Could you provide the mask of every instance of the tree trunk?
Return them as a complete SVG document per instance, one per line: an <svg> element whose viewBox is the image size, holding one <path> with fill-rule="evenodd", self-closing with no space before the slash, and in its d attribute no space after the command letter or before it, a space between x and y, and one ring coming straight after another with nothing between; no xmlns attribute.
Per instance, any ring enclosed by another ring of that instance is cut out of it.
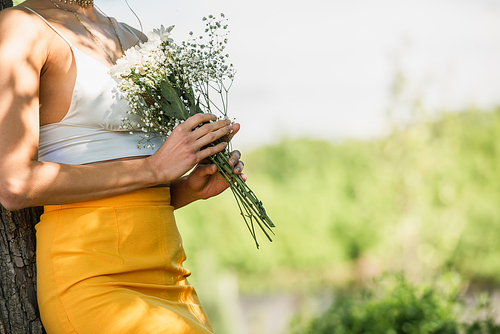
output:
<svg viewBox="0 0 500 334"><path fill-rule="evenodd" d="M43 208L32 208L11 212L0 206L0 330L0 334L19 334L26 333L35 334L44 333L38 310L36 294L36 258L35 254L36 246L35 231L34 226L39 220Z"/></svg>
<svg viewBox="0 0 500 334"><path fill-rule="evenodd" d="M38 334L45 333L41 323L37 305L36 290L36 243L34 226L39 220L43 208L32 208L11 212L5 209L0 204L0 334ZM0 0L0 11L13 5L12 0Z"/></svg>

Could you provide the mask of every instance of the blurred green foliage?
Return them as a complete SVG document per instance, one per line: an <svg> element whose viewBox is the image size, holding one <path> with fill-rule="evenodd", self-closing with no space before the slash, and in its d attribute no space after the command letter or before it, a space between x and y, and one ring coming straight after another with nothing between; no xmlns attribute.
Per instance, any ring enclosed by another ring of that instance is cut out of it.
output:
<svg viewBox="0 0 500 334"><path fill-rule="evenodd" d="M374 286L360 290L348 291L338 294L330 309L319 317L302 325L298 320L292 325L294 334L375 334L383 333L392 334L400 333L417 334L431 333L448 334L494 334L500 332L500 327L494 323L488 304L481 304L476 309L475 319L468 321L460 320L464 310L464 304L460 299L460 280L458 275L447 274L441 277L431 284L410 284L402 275L392 276L387 276L377 281Z"/></svg>
<svg viewBox="0 0 500 334"><path fill-rule="evenodd" d="M210 262L219 269L237 272L241 291L247 292L321 289L326 285L341 285L348 281L361 281L389 270L401 270L410 278L417 279L431 275L442 268L451 268L473 280L496 283L500 280L500 214L500 142L496 137L500 132L500 110L489 112L470 111L444 114L435 122L416 122L404 128L395 128L388 136L368 141L348 140L336 143L305 139L284 141L278 144L259 148L243 155L250 186L263 202L270 216L277 225L273 244L260 235L261 250L257 250L241 218L230 193L191 205L178 211L177 216L189 258L186 266L195 272L193 280L197 281L196 272L205 272L203 258L209 252L216 260Z"/></svg>

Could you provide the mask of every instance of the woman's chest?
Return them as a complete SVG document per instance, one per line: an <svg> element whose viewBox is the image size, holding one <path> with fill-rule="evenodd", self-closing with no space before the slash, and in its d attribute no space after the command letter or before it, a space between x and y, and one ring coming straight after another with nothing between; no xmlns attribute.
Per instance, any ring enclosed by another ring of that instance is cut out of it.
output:
<svg viewBox="0 0 500 334"><path fill-rule="evenodd" d="M61 80L49 80L43 84L50 88L44 96L42 87L40 92L41 100L41 126L53 123L64 123L79 126L113 130L119 130L129 109L125 99L117 89L115 81L109 74L106 66L74 47L71 47L73 62L65 74L64 69L59 72ZM48 103L44 105L42 98L47 99Z"/></svg>

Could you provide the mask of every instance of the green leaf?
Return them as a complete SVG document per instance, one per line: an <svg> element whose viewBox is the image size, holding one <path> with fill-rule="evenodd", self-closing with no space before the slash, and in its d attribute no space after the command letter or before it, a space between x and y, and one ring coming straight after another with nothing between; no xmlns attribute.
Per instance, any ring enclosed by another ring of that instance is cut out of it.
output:
<svg viewBox="0 0 500 334"><path fill-rule="evenodd" d="M199 100L196 100L196 99L193 91L191 87L185 94L186 98L189 102L189 110L190 116L194 115L198 113L203 113L203 112L199 106Z"/></svg>
<svg viewBox="0 0 500 334"><path fill-rule="evenodd" d="M160 84L161 94L163 98L161 104L162 108L166 115L173 118L182 120L186 120L189 116L189 115L183 103L179 97L175 89L171 85L170 83L164 81Z"/></svg>
<svg viewBox="0 0 500 334"><path fill-rule="evenodd" d="M203 111L200 107L200 105L199 98L196 103L195 109L196 107L196 113L203 113Z"/></svg>

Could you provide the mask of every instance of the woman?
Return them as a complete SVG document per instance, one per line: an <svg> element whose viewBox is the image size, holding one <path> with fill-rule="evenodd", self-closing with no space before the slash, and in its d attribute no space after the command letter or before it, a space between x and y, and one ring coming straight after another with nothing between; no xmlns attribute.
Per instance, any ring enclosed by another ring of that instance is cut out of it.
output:
<svg viewBox="0 0 500 334"><path fill-rule="evenodd" d="M205 158L227 147L226 143L203 149L208 143L227 135L233 136L239 131L239 125L220 120L210 114L197 114L173 130L167 141L152 151L137 149L140 131L130 134L119 129L127 109L126 102L115 97L115 84L106 72L126 49L136 44L145 35L96 11L92 1L28 0L18 6L0 12L0 203L9 210L45 205L45 212L37 226L38 297L42 321L49 334L56 333L212 333L212 329L193 289L185 279L191 274L181 266L185 256L172 211L199 199L207 199L224 191L228 185L218 176L215 165L203 164ZM230 160L235 172L245 178L239 152L235 151Z"/></svg>

